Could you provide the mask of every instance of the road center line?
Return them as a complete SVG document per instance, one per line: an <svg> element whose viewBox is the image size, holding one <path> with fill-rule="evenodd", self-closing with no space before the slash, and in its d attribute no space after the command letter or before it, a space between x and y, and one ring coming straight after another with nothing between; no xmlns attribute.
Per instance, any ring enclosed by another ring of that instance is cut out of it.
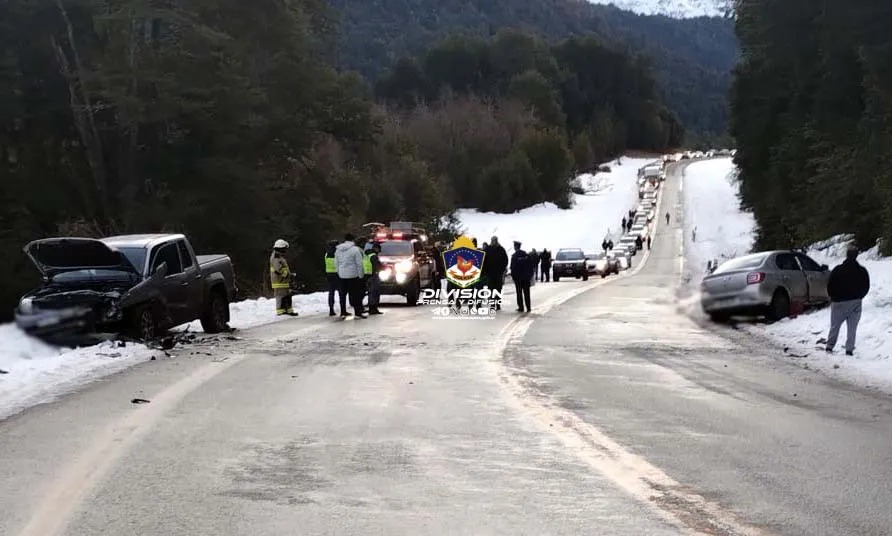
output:
<svg viewBox="0 0 892 536"><path fill-rule="evenodd" d="M545 430L555 434L581 459L640 502L650 505L667 520L688 533L701 535L764 536L768 533L760 529L748 526L737 520L737 516L692 490L688 489L642 457L630 452L591 423L586 422L575 413L562 407L550 396L540 391L533 392L520 376L515 374L506 354L510 345L520 343L533 323L534 317L519 316L502 329L496 345L496 358L493 362L497 368L497 375L510 394L509 400L517 405L518 409L532 418ZM618 277L608 279L552 297L536 307L539 315L547 314L551 309L575 297L616 280L634 276L645 266L651 252L647 250L637 266ZM654 234L659 227L663 193L657 201Z"/></svg>

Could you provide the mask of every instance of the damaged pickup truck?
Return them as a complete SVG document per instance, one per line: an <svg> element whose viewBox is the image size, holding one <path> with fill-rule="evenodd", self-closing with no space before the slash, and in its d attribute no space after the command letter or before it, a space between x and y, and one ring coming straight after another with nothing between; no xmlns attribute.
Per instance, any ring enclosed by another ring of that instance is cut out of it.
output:
<svg viewBox="0 0 892 536"><path fill-rule="evenodd" d="M23 250L43 275L43 284L23 297L15 312L16 323L25 332L51 342L67 344L81 336L99 333L123 334L141 340L150 340L169 328L199 319L205 332L217 333L228 329L230 303L237 294L232 263L227 255L196 256L190 242L182 234L117 236L101 239L79 238L49 238L29 243Z"/></svg>

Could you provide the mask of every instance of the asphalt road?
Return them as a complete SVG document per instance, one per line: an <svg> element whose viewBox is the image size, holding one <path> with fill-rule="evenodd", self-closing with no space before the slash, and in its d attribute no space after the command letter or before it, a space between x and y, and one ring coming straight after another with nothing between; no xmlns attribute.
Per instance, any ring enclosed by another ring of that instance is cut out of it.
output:
<svg viewBox="0 0 892 536"><path fill-rule="evenodd" d="M246 331L239 341L183 347L170 359L145 363L53 403L36 407L0 424L0 535L218 535L581 534L618 535L711 534L892 535L892 405L889 398L852 389L767 357L768 352L735 334L708 330L678 313L674 291L679 278L680 230L674 224L660 227L647 263L636 257L634 273L599 281L540 284L533 288L533 315L519 316L510 307L495 321L437 321L427 308L387 307L385 317L344 321L307 317ZM662 209L677 213L677 174L667 179ZM131 405L134 396L152 401Z"/></svg>

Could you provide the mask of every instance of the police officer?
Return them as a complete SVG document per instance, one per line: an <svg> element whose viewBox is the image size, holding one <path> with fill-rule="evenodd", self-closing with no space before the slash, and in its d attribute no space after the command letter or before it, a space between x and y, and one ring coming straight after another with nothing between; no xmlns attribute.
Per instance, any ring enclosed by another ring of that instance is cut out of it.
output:
<svg viewBox="0 0 892 536"><path fill-rule="evenodd" d="M380 282L379 273L381 268L381 264L378 255L381 249L380 244L376 243L372 245L371 250L366 256L370 265L371 273L367 280L369 315L377 315L384 314L378 309L380 296Z"/></svg>
<svg viewBox="0 0 892 536"><path fill-rule="evenodd" d="M273 290L276 303L276 313L279 315L299 316L292 308L292 297L290 285L293 276L290 270L286 259L285 254L289 247L289 243L282 239L278 239L274 244L272 254L270 258L270 274L271 286Z"/></svg>
<svg viewBox="0 0 892 536"><path fill-rule="evenodd" d="M330 310L329 316L337 316L334 308L335 298L335 291L338 294L341 316L350 316L346 309L346 293L338 276L335 261L335 250L338 243L336 240L328 241L327 250L324 256L324 263L328 288L328 302Z"/></svg>

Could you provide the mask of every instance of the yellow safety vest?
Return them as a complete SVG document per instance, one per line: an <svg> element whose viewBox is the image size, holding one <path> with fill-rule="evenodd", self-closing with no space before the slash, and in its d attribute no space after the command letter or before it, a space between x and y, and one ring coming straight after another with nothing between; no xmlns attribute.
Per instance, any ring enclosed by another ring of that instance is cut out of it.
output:
<svg viewBox="0 0 892 536"><path fill-rule="evenodd" d="M373 269L371 259L374 253L370 253L363 256L363 269L364 275L370 275L373 273Z"/></svg>
<svg viewBox="0 0 892 536"><path fill-rule="evenodd" d="M337 273L337 271L334 257L331 257L326 254L324 258L325 266L325 270L327 274Z"/></svg>

